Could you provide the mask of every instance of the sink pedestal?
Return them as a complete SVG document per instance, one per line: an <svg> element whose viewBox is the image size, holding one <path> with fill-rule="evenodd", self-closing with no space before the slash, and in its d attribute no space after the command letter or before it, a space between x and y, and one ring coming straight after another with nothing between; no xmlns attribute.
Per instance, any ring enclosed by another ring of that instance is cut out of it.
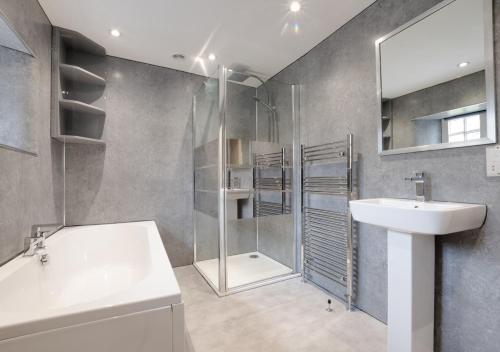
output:
<svg viewBox="0 0 500 352"><path fill-rule="evenodd" d="M356 200L350 201L351 214L356 221L387 228L388 232L388 352L432 352L434 341L434 287L435 265L435 236L459 232L479 228L484 223L486 215L486 206L479 204L440 202L421 202L409 200L382 198Z"/></svg>
<svg viewBox="0 0 500 352"><path fill-rule="evenodd" d="M434 341L434 300L435 256L435 235L414 235L407 233L388 230L388 352L432 352Z"/></svg>

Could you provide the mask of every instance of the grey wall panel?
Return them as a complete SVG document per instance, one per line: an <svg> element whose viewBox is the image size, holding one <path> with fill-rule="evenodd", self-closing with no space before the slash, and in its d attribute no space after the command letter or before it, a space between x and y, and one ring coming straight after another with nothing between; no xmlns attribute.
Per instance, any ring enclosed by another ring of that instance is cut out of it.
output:
<svg viewBox="0 0 500 352"><path fill-rule="evenodd" d="M106 147L96 146L68 145L66 152L66 218L69 225L122 222L151 219L156 221L173 266L190 264L193 260L193 228L192 224L193 186L191 112L192 96L203 81L202 77L186 73L111 57L107 57L107 85L104 93L107 114L103 138L106 142Z"/></svg>
<svg viewBox="0 0 500 352"><path fill-rule="evenodd" d="M414 186L402 180L414 170L423 170L431 174L434 200L484 203L489 207L487 222L481 230L437 238L436 299L436 351L496 351L500 343L499 327L500 299L500 181L486 178L484 146L382 157L377 154L377 108L374 41L435 5L438 0L379 0L300 59L277 75L278 80L301 83L301 130L303 144L314 144L343 138L348 131L354 134L356 149L361 153L359 175L361 197L397 197L406 198L414 196ZM357 307L386 322L387 306L387 244L385 230L377 227L361 224L359 228L359 265ZM495 0L495 39L500 40L499 2ZM496 44L496 53L498 58L500 46ZM497 60L497 73L500 68Z"/></svg>
<svg viewBox="0 0 500 352"><path fill-rule="evenodd" d="M229 256L245 253L253 252L257 250L257 235L256 220L253 218L249 218L245 219L227 219L226 225L227 237L227 252Z"/></svg>
<svg viewBox="0 0 500 352"><path fill-rule="evenodd" d="M235 83L229 81L227 83L226 112L226 139L238 139L255 140L255 102L253 98L256 93L256 89L254 88Z"/></svg>
<svg viewBox="0 0 500 352"><path fill-rule="evenodd" d="M197 261L200 261L219 258L219 225L217 216L212 216L204 212L201 212L196 209L194 211L194 215L196 231L196 251ZM217 198L213 206L217 207Z"/></svg>
<svg viewBox="0 0 500 352"><path fill-rule="evenodd" d="M36 0L0 0L0 8L32 49L36 58L29 61L36 62L30 71L31 80L29 85L18 81L8 81L10 91L25 90L23 97L17 103L32 106L30 127L34 132L38 153L38 157L0 148L0 264L23 250L23 238L29 235L32 224L51 223L63 223L63 145L50 139L50 106L51 68L50 64L51 34L51 25ZM0 48L0 51L9 50Z"/></svg>
<svg viewBox="0 0 500 352"><path fill-rule="evenodd" d="M286 215L268 216L258 217L258 250L273 259L293 269L295 259L293 256L294 247L293 238L293 217L290 213Z"/></svg>

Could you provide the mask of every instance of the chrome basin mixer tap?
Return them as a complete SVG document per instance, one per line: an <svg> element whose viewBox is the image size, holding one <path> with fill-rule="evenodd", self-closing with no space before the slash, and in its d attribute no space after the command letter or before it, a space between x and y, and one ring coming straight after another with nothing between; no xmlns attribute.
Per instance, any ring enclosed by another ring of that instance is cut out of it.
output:
<svg viewBox="0 0 500 352"><path fill-rule="evenodd" d="M416 200L419 201L423 202L431 200L428 194L428 193L426 181L426 176L424 172L420 171L416 171L415 173L414 171L414 176L405 178L406 181L410 181L415 183Z"/></svg>

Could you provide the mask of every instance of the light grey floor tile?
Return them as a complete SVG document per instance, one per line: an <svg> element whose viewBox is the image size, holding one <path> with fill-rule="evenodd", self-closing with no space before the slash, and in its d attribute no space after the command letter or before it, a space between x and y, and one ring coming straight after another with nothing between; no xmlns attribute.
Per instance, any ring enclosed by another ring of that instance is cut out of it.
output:
<svg viewBox="0 0 500 352"><path fill-rule="evenodd" d="M343 303L333 299L333 312L326 312L326 302L329 296L317 288L298 279L293 279L220 298L215 294L192 265L175 269L185 304L186 324L186 352L244 352L248 351L263 352L381 352L386 350L386 325L360 311L346 312Z"/></svg>

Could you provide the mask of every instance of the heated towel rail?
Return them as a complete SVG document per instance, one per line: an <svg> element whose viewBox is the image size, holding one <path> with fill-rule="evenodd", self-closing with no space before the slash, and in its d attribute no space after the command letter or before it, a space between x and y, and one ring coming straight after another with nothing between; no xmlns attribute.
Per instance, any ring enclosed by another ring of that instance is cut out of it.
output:
<svg viewBox="0 0 500 352"><path fill-rule="evenodd" d="M349 205L349 201L354 198L353 183L353 135L349 134L346 140L310 146L302 146L301 154L302 160L302 194L303 262L304 279L314 281L313 276L318 273L323 277L333 281L345 288L346 309L351 310L353 296L354 268L353 260L354 256L353 225ZM308 200L313 194L317 197L333 197L341 199L341 209L337 206L330 206L326 207L322 205L335 203L339 199L319 199L311 206ZM323 164L340 164L341 172L339 176ZM312 165L319 165L323 168L321 172L314 173ZM324 285L318 284L327 289Z"/></svg>
<svg viewBox="0 0 500 352"><path fill-rule="evenodd" d="M253 175L254 185L254 217L288 214L291 213L291 206L287 204L287 194L291 189L291 181L286 176L286 169L288 164L286 157L285 148L280 148L280 151L263 154L254 154L254 161ZM264 192L275 192L281 195L277 197L275 196L261 197Z"/></svg>

